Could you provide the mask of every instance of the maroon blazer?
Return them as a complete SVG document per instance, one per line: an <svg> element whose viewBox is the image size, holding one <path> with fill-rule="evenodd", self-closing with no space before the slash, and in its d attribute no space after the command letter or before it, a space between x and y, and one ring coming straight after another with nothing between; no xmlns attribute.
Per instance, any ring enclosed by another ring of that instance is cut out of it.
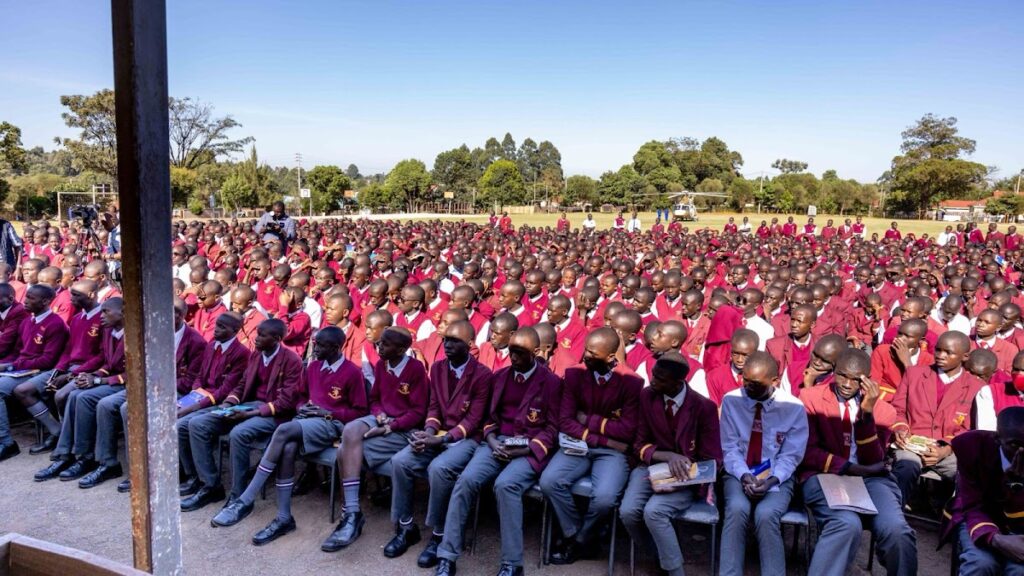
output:
<svg viewBox="0 0 1024 576"><path fill-rule="evenodd" d="M115 385L124 385L125 362L124 347L124 334L119 338L114 338L112 329L104 329L102 346L103 358L102 367L97 370L96 374L100 375L104 380L106 384Z"/></svg>
<svg viewBox="0 0 1024 576"><path fill-rule="evenodd" d="M818 316L812 331L814 337L819 338L825 335L832 334L836 334L845 337L848 331L847 318L839 308L836 302L831 302Z"/></svg>
<svg viewBox="0 0 1024 576"><path fill-rule="evenodd" d="M192 385L200 371L207 346L207 342L198 331L186 325L184 333L176 351L176 374L177 390L179 394L186 394L191 390Z"/></svg>
<svg viewBox="0 0 1024 576"><path fill-rule="evenodd" d="M6 317L0 320L0 362L8 363L12 361L18 356L19 350L19 329L22 322L30 315L23 305L15 301L8 309Z"/></svg>
<svg viewBox="0 0 1024 576"><path fill-rule="evenodd" d="M715 460L720 467L723 459L721 447L718 408L713 402L690 389L687 393L672 422L668 421L664 396L650 387L643 389L640 398L639 423L634 446L635 452L640 461L647 465L651 465L654 452L667 451L683 455L694 461Z"/></svg>
<svg viewBox="0 0 1024 576"><path fill-rule="evenodd" d="M440 431L446 431L455 442L467 437L479 441L482 437L481 430L487 410L492 380L492 374L489 368L471 356L459 380L455 381L447 359L435 363L431 366L429 378L429 397L427 415L424 426Z"/></svg>
<svg viewBox="0 0 1024 576"><path fill-rule="evenodd" d="M1000 533L1024 533L1024 491L1013 491L1009 489L1002 465L996 431L968 431L953 439L951 444L957 460L957 478L956 495L952 505L951 518L944 528L947 533L961 523L965 523L969 536L978 547L989 548L992 537Z"/></svg>
<svg viewBox="0 0 1024 576"><path fill-rule="evenodd" d="M297 355L282 344L271 362L267 393L268 401L260 405L258 409L261 416L273 416L280 421L289 419L295 410L301 385L303 368L302 361ZM258 377L259 368L262 364L262 352L255 350L250 354L243 377L227 397L240 402L254 401L261 383Z"/></svg>
<svg viewBox="0 0 1024 576"><path fill-rule="evenodd" d="M839 402L831 384L804 389L800 398L808 414L809 435L806 452L797 472L801 483L817 473L839 474L848 460L842 456L845 432L839 410ZM868 465L883 461L891 433L890 429L896 418L895 410L882 399L875 404L871 420L864 418L861 412L853 426L854 432L852 441L856 442L856 454L858 463Z"/></svg>
<svg viewBox="0 0 1024 576"><path fill-rule="evenodd" d="M538 360L534 371L525 383L526 389L520 401L514 422L503 422L500 412L502 398L508 386L514 386L515 370L509 366L493 374L493 391L490 402L489 417L483 429L484 435L499 433L503 425L514 427L515 435L529 438L530 453L527 457L532 468L539 474L544 468L557 447L559 410L562 394L562 380Z"/></svg>
<svg viewBox="0 0 1024 576"><path fill-rule="evenodd" d="M933 439L949 441L957 435L973 428L972 408L974 399L984 382L969 373L963 367L959 377L947 387L940 404L937 400L937 372L930 366L914 366L907 370L893 400L892 404L896 411L897 420L893 427L894 432L907 428L911 433L925 436Z"/></svg>
<svg viewBox="0 0 1024 576"><path fill-rule="evenodd" d="M204 350L200 368L191 386L192 390L199 392L205 397L200 401L203 408L220 403L237 387L246 369L250 353L249 349L236 338L224 353L218 353L216 347L217 341L211 342Z"/></svg>
<svg viewBox="0 0 1024 576"><path fill-rule="evenodd" d="M582 364L567 369L560 406L559 431L583 440L591 447L606 447L609 438L633 446L639 417L639 399L643 384L643 380L627 368L619 364L611 373L611 380L599 386L592 372ZM580 424L577 420L577 411L587 415L586 424Z"/></svg>

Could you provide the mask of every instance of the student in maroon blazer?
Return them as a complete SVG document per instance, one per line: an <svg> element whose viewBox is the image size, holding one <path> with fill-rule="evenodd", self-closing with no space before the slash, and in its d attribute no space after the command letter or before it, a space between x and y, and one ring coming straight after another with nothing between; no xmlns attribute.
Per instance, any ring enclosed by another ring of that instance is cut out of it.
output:
<svg viewBox="0 0 1024 576"><path fill-rule="evenodd" d="M631 537L638 542L649 542L645 529L654 540L661 569L671 574L683 574L683 556L672 520L706 494L706 490L689 487L666 493L654 493L648 474L648 466L666 461L676 478L687 479L692 463L713 460L721 467L722 455L717 405L690 389L686 381L690 365L681 354L671 351L662 355L653 366L651 385L641 392L638 429L633 447L641 465L633 470L620 507L620 516Z"/></svg>
<svg viewBox="0 0 1024 576"><path fill-rule="evenodd" d="M256 546L266 544L296 529L296 524L291 512L291 499L295 473L295 461L300 454L316 454L334 447L340 439L344 424L368 414L368 401L361 368L342 356L341 352L344 342L344 334L339 328L332 326L319 330L314 340L313 360L305 371L302 385L298 393L300 408L295 419L278 426L264 452L253 478L239 498L220 511L211 521L218 526L230 526L239 522L252 512L257 497L268 479L276 470L277 516L251 539Z"/></svg>
<svg viewBox="0 0 1024 576"><path fill-rule="evenodd" d="M379 345L380 358L374 369L374 379L369 398L370 414L348 423L344 428L341 445L337 452L337 461L340 469L345 502L342 520L320 547L324 552L335 552L352 544L360 535L365 522L359 503L360 478L364 465L372 470L391 460L394 455L409 445L413 432L423 426L428 407L429 383L423 364L407 353L413 342L412 334L404 328L388 328L382 332ZM409 545L415 544L417 540L409 540Z"/></svg>
<svg viewBox="0 0 1024 576"><path fill-rule="evenodd" d="M949 442L957 435L974 427L972 409L975 398L984 383L962 367L970 352L970 339L960 331L949 331L939 337L934 354L935 362L933 366L915 366L907 370L892 404L896 411L897 421L893 427L897 449L893 472L903 492L903 501L907 502L921 472L926 469L933 470L946 480L954 480L956 469L956 459ZM905 448L910 435L922 435L935 441L934 447L923 457Z"/></svg>
<svg viewBox="0 0 1024 576"><path fill-rule="evenodd" d="M413 503L415 495L415 478L427 478L430 486L426 524L433 529L433 535L418 560L419 567L433 567L437 562L437 549L443 535L449 500L457 478L472 458L481 437L492 385L492 372L469 354L476 337L472 325L467 321L454 323L446 329L444 344L446 360L432 364L430 372L430 396L424 430L413 432L411 443L392 458L392 520L398 527L397 533L384 549L385 556L392 558L402 555L418 537L419 529L413 519ZM495 319L496 323L507 315L502 313Z"/></svg>
<svg viewBox="0 0 1024 576"><path fill-rule="evenodd" d="M175 334L176 352L176 370L177 390L180 397L190 392L203 363L205 352L207 348L207 342L198 331L184 323L184 312L178 308L185 305L180 299L175 299L175 314L183 316L181 326Z"/></svg>
<svg viewBox="0 0 1024 576"><path fill-rule="evenodd" d="M15 359L19 351L19 341L18 334L21 322L28 317L29 313L22 304L15 301L13 287L9 284L3 282L0 286L0 322L0 361L9 362Z"/></svg>
<svg viewBox="0 0 1024 576"><path fill-rule="evenodd" d="M803 374L811 359L813 350L816 340L812 332L816 321L816 312L813 306L808 304L804 304L793 307L790 312L790 324L789 333L783 336L778 336L768 341L766 345L766 351L778 362L780 373L780 387L791 393L794 397L799 397L803 380Z"/></svg>
<svg viewBox="0 0 1024 576"><path fill-rule="evenodd" d="M100 400L123 390L125 369L123 301L120 297L112 297L103 303L101 313L103 329L102 365L94 371L81 373L65 389L71 390L67 398L62 420L59 439L51 458L55 462L35 475L35 481L48 480L59 476L63 482L77 479L101 467L95 459L96 435L96 409ZM118 464L101 471L109 477L120 476L122 472Z"/></svg>
<svg viewBox="0 0 1024 576"><path fill-rule="evenodd" d="M246 369L240 381L223 401L227 408L245 403L243 407L226 414L216 410L197 415L189 424L189 432L192 456L199 478L203 485L197 492L182 501L182 511L192 511L224 498L224 490L214 460L220 436L229 434L232 475L231 501L238 497L245 487L244 479L253 445L269 439L278 425L294 414L302 376L302 361L296 354L281 344L287 327L279 318L263 321L258 330L255 342L256 350L250 355Z"/></svg>
<svg viewBox="0 0 1024 576"><path fill-rule="evenodd" d="M601 547L593 545L594 531L597 524L616 505L629 474L627 454L634 441L639 417L639 398L643 380L629 369L613 363L619 344L619 337L612 328L600 328L588 334L583 365L567 369L560 408L559 432L587 443L589 450L585 456L568 455L563 449L557 452L541 476L540 485L558 517L564 538L551 560L557 564L569 564L592 553ZM593 494L586 515L579 514L571 489L575 482L588 474L593 484Z"/></svg>
<svg viewBox="0 0 1024 576"><path fill-rule="evenodd" d="M1009 407L998 415L997 431L969 431L954 438L951 443L957 462L957 486L951 514L945 527L945 533L958 539L960 550L960 574L981 575L1020 574L1024 567L1024 493L1024 407Z"/></svg>
<svg viewBox="0 0 1024 576"><path fill-rule="evenodd" d="M808 415L809 437L803 461L798 469L805 502L811 509L822 531L815 549L808 574L842 576L855 559L864 527L870 528L878 544L877 552L888 573L911 576L917 574L917 552L915 535L903 516L899 488L885 466L885 453L889 443L890 429L896 418L895 410L881 399L880 385L869 379L871 360L865 352L849 348L835 362L835 379L830 384L805 389L801 398ZM878 514L870 516L829 508L817 476L822 473L862 477Z"/></svg>
<svg viewBox="0 0 1024 576"><path fill-rule="evenodd" d="M62 320L48 309L54 295L53 289L42 284L27 288L24 305L31 315L23 320L18 331L20 350L17 358L10 362L0 364L0 374L16 370L32 370L49 371L56 363L61 349L65 346L67 338L67 328ZM20 449L11 436L5 400L14 393L19 386L30 380L30 376L0 377L0 461L12 457L20 453ZM43 403L38 401L29 406L29 413L38 418L49 415L49 408ZM52 430L59 434L59 424L50 415Z"/></svg>

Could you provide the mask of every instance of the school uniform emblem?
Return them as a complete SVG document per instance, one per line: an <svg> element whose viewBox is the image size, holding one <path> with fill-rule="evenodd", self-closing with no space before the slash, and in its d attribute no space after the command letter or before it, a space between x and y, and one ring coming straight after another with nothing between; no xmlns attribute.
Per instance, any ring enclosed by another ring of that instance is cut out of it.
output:
<svg viewBox="0 0 1024 576"><path fill-rule="evenodd" d="M97 337L99 334L99 325L97 324L93 324L88 332L88 336L93 337Z"/></svg>
<svg viewBox="0 0 1024 576"><path fill-rule="evenodd" d="M461 410L464 414L466 411L467 413L470 408L471 402L467 400L463 402Z"/></svg>
<svg viewBox="0 0 1024 576"><path fill-rule="evenodd" d="M962 412L957 412L954 418L954 422L955 422L957 426L962 426L966 419L967 415Z"/></svg>
<svg viewBox="0 0 1024 576"><path fill-rule="evenodd" d="M43 343L43 336L42 332L39 332L33 339L34 344L38 345L42 345Z"/></svg>
<svg viewBox="0 0 1024 576"><path fill-rule="evenodd" d="M398 393L405 395L410 395L411 391L409 383L401 382L398 387Z"/></svg>
<svg viewBox="0 0 1024 576"><path fill-rule="evenodd" d="M337 386L332 386L328 395L331 399L336 400L340 399L342 395L340 388L336 387Z"/></svg>
<svg viewBox="0 0 1024 576"><path fill-rule="evenodd" d="M611 415L613 419L617 419L621 418L622 410L623 409L619 408L613 411Z"/></svg>
<svg viewBox="0 0 1024 576"><path fill-rule="evenodd" d="M571 339L567 338L564 338L561 342L562 347L568 349L570 349L572 344Z"/></svg>
<svg viewBox="0 0 1024 576"><path fill-rule="evenodd" d="M268 294L268 295L273 293L273 286L271 285L267 285L267 286L265 289L265 293Z"/></svg>
<svg viewBox="0 0 1024 576"><path fill-rule="evenodd" d="M538 408L533 408L531 407L527 415L527 420L531 423L535 423L539 422L541 410Z"/></svg>

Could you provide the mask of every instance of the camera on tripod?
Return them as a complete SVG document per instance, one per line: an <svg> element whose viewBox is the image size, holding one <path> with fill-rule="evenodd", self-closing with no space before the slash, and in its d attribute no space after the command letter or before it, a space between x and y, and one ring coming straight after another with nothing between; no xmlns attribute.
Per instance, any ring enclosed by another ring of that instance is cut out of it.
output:
<svg viewBox="0 0 1024 576"><path fill-rule="evenodd" d="M97 220L99 213L98 206L90 204L72 206L69 210L69 216L73 219L81 220L83 224L86 228L91 228L93 222Z"/></svg>

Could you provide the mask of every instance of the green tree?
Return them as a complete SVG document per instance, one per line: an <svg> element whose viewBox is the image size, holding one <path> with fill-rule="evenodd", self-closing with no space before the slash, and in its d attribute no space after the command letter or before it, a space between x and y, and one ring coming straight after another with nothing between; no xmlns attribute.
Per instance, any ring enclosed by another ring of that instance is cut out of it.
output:
<svg viewBox="0 0 1024 576"><path fill-rule="evenodd" d="M468 147L464 144L457 148L439 153L434 161L432 174L433 180L439 184L443 190L454 192L457 197L463 198L467 196L479 178L476 173L473 156Z"/></svg>
<svg viewBox="0 0 1024 576"><path fill-rule="evenodd" d="M254 206L258 201L258 197L256 192L246 180L244 177L237 173L228 176L221 186L221 199L229 210L233 211L237 211L243 208Z"/></svg>
<svg viewBox="0 0 1024 576"><path fill-rule="evenodd" d="M893 191L891 198L897 209L922 213L940 200L962 197L983 186L988 170L984 165L964 159L975 151L975 141L959 135L956 117L941 118L928 113L915 124L902 133L901 155L894 157L886 179Z"/></svg>
<svg viewBox="0 0 1024 576"><path fill-rule="evenodd" d="M404 199L394 197L382 183L372 182L358 193L357 200L361 207L377 210L400 209Z"/></svg>
<svg viewBox="0 0 1024 576"><path fill-rule="evenodd" d="M195 169L204 164L215 162L217 158L241 152L245 146L253 142L253 138L230 139L228 132L241 126L232 116L214 117L213 106L188 97L179 99L171 97L169 101L170 139L171 165L181 168Z"/></svg>
<svg viewBox="0 0 1024 576"><path fill-rule="evenodd" d="M524 183L515 162L508 160L497 160L490 165L481 178L478 185L480 202L486 205L494 204L503 205L518 205L526 202L526 196Z"/></svg>
<svg viewBox="0 0 1024 576"><path fill-rule="evenodd" d="M28 167L27 160L27 154L25 150L22 146L20 128L7 122L0 122L0 173L9 172L16 174L26 171Z"/></svg>
<svg viewBox="0 0 1024 576"><path fill-rule="evenodd" d="M345 199L344 192L352 188L352 182L346 173L336 166L316 166L306 174L306 181L311 193L314 211L318 213L327 213L338 209Z"/></svg>
<svg viewBox="0 0 1024 576"><path fill-rule="evenodd" d="M776 159L771 166L771 167L785 174L803 173L808 167L808 163L795 160L783 159Z"/></svg>
<svg viewBox="0 0 1024 576"><path fill-rule="evenodd" d="M1024 214L1024 196L1013 194L1008 194L987 201L985 211L991 214L995 214L1004 215L1011 218Z"/></svg>
<svg viewBox="0 0 1024 576"><path fill-rule="evenodd" d="M481 168L484 170L492 163L497 160L503 158L504 151L500 142L496 138L492 137L485 142L484 150L484 163Z"/></svg>
<svg viewBox="0 0 1024 576"><path fill-rule="evenodd" d="M520 145L517 155L517 164L521 174L526 182L533 182L537 181L543 168L537 143L531 138L526 138Z"/></svg>
<svg viewBox="0 0 1024 576"><path fill-rule="evenodd" d="M506 133L501 143L501 157L506 160L517 161L517 145L510 133Z"/></svg>
<svg viewBox="0 0 1024 576"><path fill-rule="evenodd" d="M671 191L673 184L682 185L682 175L680 169L675 163L672 155L663 142L652 140L642 145L633 158L633 166L636 172L645 178L646 182L655 189L658 194L664 194Z"/></svg>
<svg viewBox="0 0 1024 576"><path fill-rule="evenodd" d="M569 177L566 181L565 192L562 199L564 205L575 205L585 203L595 203L598 199L598 181L584 175L575 175Z"/></svg>
<svg viewBox="0 0 1024 576"><path fill-rule="evenodd" d="M68 127L81 130L77 139L66 138L60 141L73 155L76 169L87 171L92 171L107 175L116 181L117 171L115 110L115 98L113 90L105 89L89 96L79 95L61 96L60 103L68 109L61 116Z"/></svg>
<svg viewBox="0 0 1024 576"><path fill-rule="evenodd" d="M184 167L172 166L170 174L172 205L178 207L185 206L189 199L199 186L199 178L197 173L193 170Z"/></svg>
<svg viewBox="0 0 1024 576"><path fill-rule="evenodd" d="M399 162L386 177L384 185L391 197L401 201L401 205L406 206L411 202L418 201L430 200L431 175L422 161L415 159L407 159Z"/></svg>
<svg viewBox="0 0 1024 576"><path fill-rule="evenodd" d="M359 168L354 164L350 164L346 169L346 174L353 182L363 178L359 171Z"/></svg>
<svg viewBox="0 0 1024 576"><path fill-rule="evenodd" d="M742 213L746 205L754 201L755 193L754 183L741 177L736 177L728 186L729 202L734 209Z"/></svg>
<svg viewBox="0 0 1024 576"><path fill-rule="evenodd" d="M549 141L545 140L538 145L537 158L534 168L541 174L541 178L544 179L544 173L547 172L557 177L558 182L564 180L564 173L562 167L562 158L560 152L556 146Z"/></svg>
<svg viewBox="0 0 1024 576"><path fill-rule="evenodd" d="M617 171L608 171L602 174L598 186L598 202L622 206L633 204L647 204L651 199L639 197L640 192L648 185L643 177L638 174L631 164L626 164Z"/></svg>
<svg viewBox="0 0 1024 576"><path fill-rule="evenodd" d="M258 206L265 207L280 199L282 195L274 176L273 170L265 163L260 163L255 146L251 148L249 159L236 166L235 173L243 179L247 187L256 198L246 197L250 202L246 204L236 205L236 209L242 207L249 208Z"/></svg>

